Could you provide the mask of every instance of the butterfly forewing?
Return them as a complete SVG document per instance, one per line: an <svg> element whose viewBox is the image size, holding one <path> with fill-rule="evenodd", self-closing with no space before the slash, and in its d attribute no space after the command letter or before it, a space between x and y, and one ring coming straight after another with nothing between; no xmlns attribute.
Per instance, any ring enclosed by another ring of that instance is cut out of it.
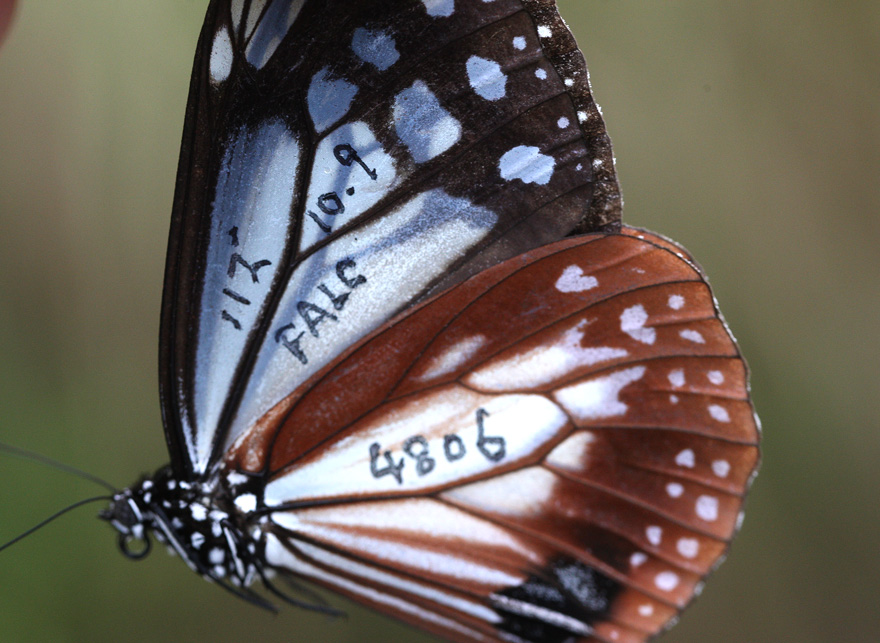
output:
<svg viewBox="0 0 880 643"><path fill-rule="evenodd" d="M718 563L737 527L742 500L757 461L758 430L749 400L745 366L699 270L669 242L639 231L625 230L626 234L585 237L558 242L504 262L405 313L350 350L287 397L240 439L225 461L229 470L268 476L263 498L269 517L265 527L267 564L302 575L456 641L500 640L509 634L527 640L643 641L662 629L698 590L702 578Z"/></svg>
<svg viewBox="0 0 880 643"><path fill-rule="evenodd" d="M599 113L590 96L584 60L551 2L511 0L484 2L441 0L349 1L335 0L212 1L198 47L185 128L167 264L161 345L162 390L166 429L177 473L203 474L230 444L292 390L360 338L412 304L498 262L576 231L611 229L619 224L619 199L608 140Z"/></svg>

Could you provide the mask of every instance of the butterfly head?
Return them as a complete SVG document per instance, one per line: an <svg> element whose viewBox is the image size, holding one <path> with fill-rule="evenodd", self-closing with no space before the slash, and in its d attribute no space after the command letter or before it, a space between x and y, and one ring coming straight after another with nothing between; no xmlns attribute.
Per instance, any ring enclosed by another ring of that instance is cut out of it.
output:
<svg viewBox="0 0 880 643"><path fill-rule="evenodd" d="M108 507L99 514L101 518L108 521L119 533L119 546L125 556L132 559L142 559L151 551L151 536L168 546L169 551L180 556L189 567L208 580L222 582L226 579L234 586L248 586L258 571L256 567L256 543L240 520L240 512L223 510L222 498L201 484L176 480L167 467L114 495Z"/></svg>

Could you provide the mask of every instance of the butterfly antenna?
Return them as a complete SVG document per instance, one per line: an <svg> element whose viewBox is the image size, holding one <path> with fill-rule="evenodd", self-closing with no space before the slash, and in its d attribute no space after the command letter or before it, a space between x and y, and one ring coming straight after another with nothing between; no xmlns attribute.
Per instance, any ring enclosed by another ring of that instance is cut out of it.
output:
<svg viewBox="0 0 880 643"><path fill-rule="evenodd" d="M34 452L0 442L0 451L12 456L36 462L95 483L114 493L119 489L106 481L96 476L72 466L68 465Z"/></svg>
<svg viewBox="0 0 880 643"><path fill-rule="evenodd" d="M5 543L0 546L0 552L30 535L53 521L63 515L83 505L99 501L109 501L113 499L112 496L98 496L76 502L64 508L35 525L16 537Z"/></svg>

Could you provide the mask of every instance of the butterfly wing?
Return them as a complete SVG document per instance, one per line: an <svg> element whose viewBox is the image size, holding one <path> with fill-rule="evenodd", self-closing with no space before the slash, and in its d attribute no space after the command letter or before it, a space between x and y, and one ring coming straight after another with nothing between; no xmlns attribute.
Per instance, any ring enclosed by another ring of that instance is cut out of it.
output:
<svg viewBox="0 0 880 643"><path fill-rule="evenodd" d="M758 427L749 398L746 367L699 270L671 243L647 232L625 229L625 234L567 239L530 252L489 269L394 320L278 404L227 454L227 469L264 476L266 563L313 580L455 641L494 641L510 634L528 640L643 641L664 628L700 588L702 578L721 560L738 525L742 500L757 464Z"/></svg>
<svg viewBox="0 0 880 643"><path fill-rule="evenodd" d="M620 203L608 137L590 94L584 60L551 1L542 0L474 2L445 0L213 0L198 45L187 110L167 258L160 345L160 377L166 433L176 475L186 479L206 473L225 449L277 402L356 341L408 306L504 259L578 231L616 228Z"/></svg>

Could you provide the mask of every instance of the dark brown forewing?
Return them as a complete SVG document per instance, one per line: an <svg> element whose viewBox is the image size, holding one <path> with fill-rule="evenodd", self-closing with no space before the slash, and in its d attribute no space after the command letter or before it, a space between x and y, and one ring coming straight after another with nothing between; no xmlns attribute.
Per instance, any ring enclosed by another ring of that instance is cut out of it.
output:
<svg viewBox="0 0 880 643"><path fill-rule="evenodd" d="M194 65L171 225L162 316L160 376L166 432L177 475L203 474L221 451L293 389L353 343L432 291L436 292L502 260L577 231L612 229L619 225L620 202L608 137L590 92L583 58L551 2L511 0L476 2L385 0L271 0L267 2L215 0L209 7Z"/></svg>
<svg viewBox="0 0 880 643"><path fill-rule="evenodd" d="M397 318L290 396L229 454L227 467L244 471L271 471L263 499L274 511L269 562L303 575L449 638L474 642L490 634L534 632L533 638L594 633L595 640L643 641L662 629L697 592L702 580L721 559L738 526L742 500L757 464L758 427L749 402L746 368L700 273L671 242L653 243L649 234L625 230L625 234L567 239L504 262ZM453 632L455 623L467 624L470 633Z"/></svg>

